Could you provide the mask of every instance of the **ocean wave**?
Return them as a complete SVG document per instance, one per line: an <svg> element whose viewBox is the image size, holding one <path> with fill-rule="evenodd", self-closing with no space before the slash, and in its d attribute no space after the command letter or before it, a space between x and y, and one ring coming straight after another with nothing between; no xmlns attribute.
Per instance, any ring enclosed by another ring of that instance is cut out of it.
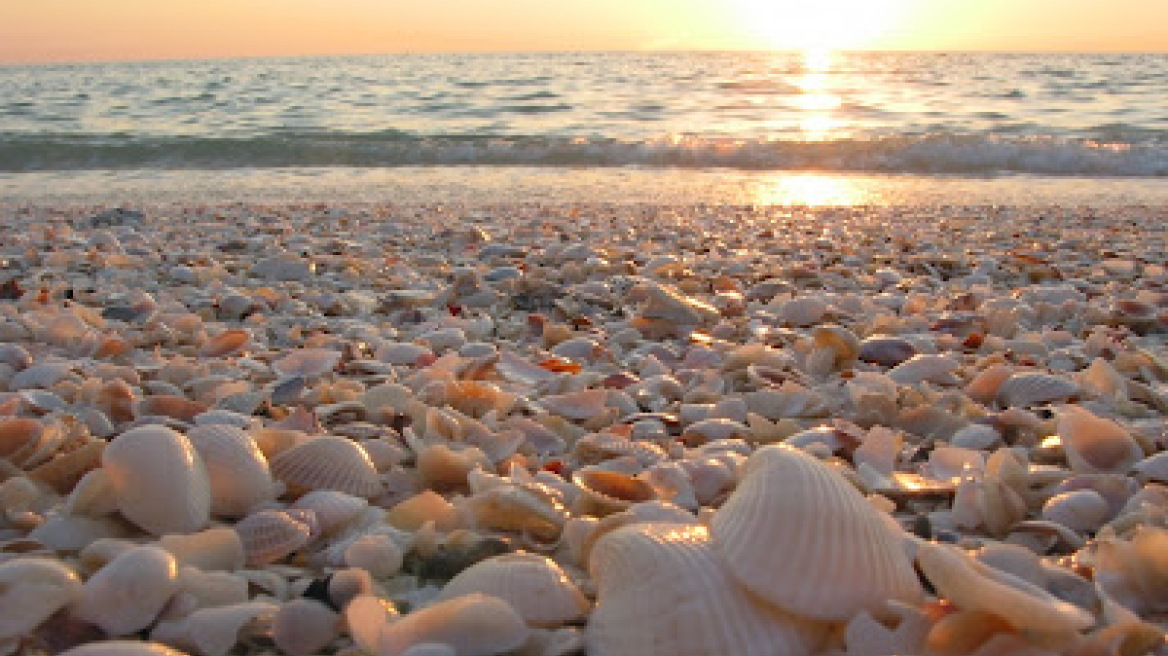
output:
<svg viewBox="0 0 1168 656"><path fill-rule="evenodd" d="M0 134L0 172L149 168L184 169L272 168L277 167L526 166L686 168L725 168L747 170L810 170L953 175L986 175L1013 173L1057 176L1168 177L1168 146L1161 140L1127 143L1053 137L948 135L900 136L813 141L708 137L670 137L643 141L541 136L422 136L393 131L371 134L304 133L285 130L260 136L229 138L146 138L98 136L36 136Z"/></svg>

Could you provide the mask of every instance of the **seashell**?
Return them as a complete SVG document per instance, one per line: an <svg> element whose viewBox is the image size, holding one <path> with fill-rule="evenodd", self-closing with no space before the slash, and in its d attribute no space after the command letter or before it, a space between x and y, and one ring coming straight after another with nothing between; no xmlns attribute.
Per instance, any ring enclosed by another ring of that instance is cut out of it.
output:
<svg viewBox="0 0 1168 656"><path fill-rule="evenodd" d="M991 425L974 423L961 428L952 435L949 442L953 447L975 450L989 450L1001 443L1003 438L1002 434Z"/></svg>
<svg viewBox="0 0 1168 656"><path fill-rule="evenodd" d="M749 439L752 435L751 430L744 424L730 419L720 418L710 418L691 424L685 428L681 436L682 441L689 446L698 446L710 441L733 439Z"/></svg>
<svg viewBox="0 0 1168 656"><path fill-rule="evenodd" d="M378 652L378 643L382 628L398 618L398 613L392 604L369 594L364 594L353 598L344 608L345 621L350 635L358 647L365 653L373 654Z"/></svg>
<svg viewBox="0 0 1168 656"><path fill-rule="evenodd" d="M994 399L998 398L999 392L1003 384L1015 374L1013 368L1002 364L996 364L988 367L975 375L964 390L967 396L975 401L984 405L989 405Z"/></svg>
<svg viewBox="0 0 1168 656"><path fill-rule="evenodd" d="M386 516L386 522L395 527L404 530L416 531L428 522L433 522L436 529L442 531L448 531L456 527L459 521L457 510L445 498L431 490L427 489L395 505Z"/></svg>
<svg viewBox="0 0 1168 656"><path fill-rule="evenodd" d="M298 376L308 378L322 375L331 371L338 365L342 357L342 352L333 350L314 348L305 348L293 351L282 358L272 363L273 369L282 376L287 377Z"/></svg>
<svg viewBox="0 0 1168 656"><path fill-rule="evenodd" d="M833 324L816 326L811 333L811 340L813 349L823 349L830 353L830 370L838 371L848 368L858 360L861 348L861 344L856 335L845 327Z"/></svg>
<svg viewBox="0 0 1168 656"><path fill-rule="evenodd" d="M892 336L876 335L864 339L860 344L857 356L859 360L876 364L887 367L894 367L916 355L918 351L910 342L902 338Z"/></svg>
<svg viewBox="0 0 1168 656"><path fill-rule="evenodd" d="M1094 532L1110 517L1111 511L1108 503L1096 490L1082 489L1056 495L1047 500L1041 511L1041 519L1048 521L1055 522L1079 532Z"/></svg>
<svg viewBox="0 0 1168 656"><path fill-rule="evenodd" d="M166 550L153 546L143 546L127 550L99 570L85 584L71 614L103 629L110 636L125 636L142 630L152 625L165 604L178 589L176 561Z"/></svg>
<svg viewBox="0 0 1168 656"><path fill-rule="evenodd" d="M204 357L211 357L215 358L236 355L246 349L252 336L245 330L226 330L207 340L200 349L200 355Z"/></svg>
<svg viewBox="0 0 1168 656"><path fill-rule="evenodd" d="M60 562L38 557L26 557L0 563L0 608L5 609L0 615L0 643L29 634L57 611L74 602L81 594L82 585L75 573Z"/></svg>
<svg viewBox="0 0 1168 656"><path fill-rule="evenodd" d="M19 371L33 365L33 359L27 350L22 345L11 343L4 343L0 345L0 362L9 365L14 371Z"/></svg>
<svg viewBox="0 0 1168 656"><path fill-rule="evenodd" d="M297 599L282 604L276 613L272 623L272 638L276 645L283 653L298 656L316 653L328 645L339 636L339 615L320 602L307 599Z"/></svg>
<svg viewBox="0 0 1168 656"><path fill-rule="evenodd" d="M372 534L359 537L348 545L344 552L344 561L347 566L367 571L374 579L385 579L391 577L401 569L404 557L402 550L389 536L381 534Z"/></svg>
<svg viewBox="0 0 1168 656"><path fill-rule="evenodd" d="M1016 544L991 542L980 549L975 556L978 562L1009 574L1040 588L1045 586L1047 577L1040 559L1037 554L1025 547Z"/></svg>
<svg viewBox="0 0 1168 656"><path fill-rule="evenodd" d="M457 656L486 656L508 652L522 645L528 638L530 631L519 615L504 600L479 594L471 594L445 601L413 612L383 627L378 642L378 655L383 656L399 656L415 645L434 643L449 645Z"/></svg>
<svg viewBox="0 0 1168 656"><path fill-rule="evenodd" d="M308 490L326 489L340 491L357 497L370 498L381 494L382 486L375 468L365 451L352 441L345 438L333 436L320 436L281 452L270 460L270 468L273 476L293 489Z"/></svg>
<svg viewBox="0 0 1168 656"><path fill-rule="evenodd" d="M208 405L196 401L192 401L177 395L165 394L159 394L143 397L133 403L133 412L135 417L158 416L173 418L188 423L193 422L196 416L208 410Z"/></svg>
<svg viewBox="0 0 1168 656"><path fill-rule="evenodd" d="M948 385L955 385L960 382L953 374L960 364L948 356L941 355L919 354L901 363L887 372L887 376L899 385L913 385L923 382Z"/></svg>
<svg viewBox="0 0 1168 656"><path fill-rule="evenodd" d="M305 433L299 430L268 427L250 431L249 435L255 442L257 446L270 463L273 458L283 452L312 439Z"/></svg>
<svg viewBox="0 0 1168 656"><path fill-rule="evenodd" d="M468 447L457 450L452 449L444 444L433 444L427 446L417 454L416 469L424 486L437 491L447 491L466 488L468 474L477 467L490 468L491 464L482 451L474 447Z"/></svg>
<svg viewBox="0 0 1168 656"><path fill-rule="evenodd" d="M103 441L95 441L65 453L59 454L54 458L30 471L27 477L48 486L59 494L69 494L84 476L100 466L102 454L107 443Z"/></svg>
<svg viewBox="0 0 1168 656"><path fill-rule="evenodd" d="M1134 532L1130 540L1122 540L1109 533L1097 537L1098 549L1095 559L1094 578L1097 588L1127 608L1142 614L1163 612L1168 606L1168 597L1165 593L1168 570L1165 566L1165 556L1168 545L1168 531L1160 527L1144 526Z"/></svg>
<svg viewBox="0 0 1168 656"><path fill-rule="evenodd" d="M561 395L552 395L541 398L538 403L547 411L565 418L576 421L588 421L605 411L608 398L608 390L600 389L590 389Z"/></svg>
<svg viewBox="0 0 1168 656"><path fill-rule="evenodd" d="M1062 407L1058 413L1057 430L1062 442L1068 465L1074 471L1080 473L1125 473L1145 456L1143 451L1127 430L1111 420L1099 417L1079 406Z"/></svg>
<svg viewBox="0 0 1168 656"><path fill-rule="evenodd" d="M645 303L640 309L638 316L651 321L660 322L668 322L676 325L693 326L716 322L720 317L718 311L710 305L685 296L670 286L647 281L640 286L640 290L644 295Z"/></svg>
<svg viewBox="0 0 1168 656"><path fill-rule="evenodd" d="M804 296L788 300L780 304L776 311L776 315L782 322L796 326L808 326L818 323L828 311L829 305L820 297Z"/></svg>
<svg viewBox="0 0 1168 656"><path fill-rule="evenodd" d="M184 535L165 535L160 538L158 544L169 552L176 560L178 567L189 566L205 571L221 570L232 571L243 568L245 561L245 553L244 546L237 532L227 527L215 527L201 532Z"/></svg>
<svg viewBox="0 0 1168 656"><path fill-rule="evenodd" d="M315 490L303 496L292 505L293 508L313 511L315 515L321 534L326 536L339 530L359 517L370 504L364 499L334 490Z"/></svg>
<svg viewBox="0 0 1168 656"><path fill-rule="evenodd" d="M8 382L8 390L15 391L25 389L49 389L71 373L74 365L68 362L49 362L45 363L34 364L16 373Z"/></svg>
<svg viewBox="0 0 1168 656"><path fill-rule="evenodd" d="M999 386L997 398L1004 407L1031 407L1058 401L1063 401L1080 394L1080 387L1073 382L1062 377L1041 373L1019 373L1013 375Z"/></svg>
<svg viewBox="0 0 1168 656"><path fill-rule="evenodd" d="M492 488L456 502L455 506L469 525L502 530L526 531L538 537L553 539L558 535L567 519L567 514L558 495L547 488L538 484L528 485L507 484Z"/></svg>
<svg viewBox="0 0 1168 656"><path fill-rule="evenodd" d="M28 533L28 537L58 552L77 552L97 539L126 537L127 533L125 524L109 518L62 515L53 515L34 529Z"/></svg>
<svg viewBox="0 0 1168 656"><path fill-rule="evenodd" d="M447 600L473 593L480 593L501 599L511 605L528 625L554 627L582 618L588 613L590 603L555 562L542 555L520 552L496 556L483 560L464 570L448 582L439 596L439 600Z"/></svg>
<svg viewBox="0 0 1168 656"><path fill-rule="evenodd" d="M982 611L1000 618L1016 630L1032 636L1041 636L1055 643L1069 642L1079 632L1092 626L1095 620L1091 614L1071 604L1061 601L1042 590L1009 574L978 563L959 549L938 543L919 543L916 559L923 573L937 590L937 594L965 611Z"/></svg>
<svg viewBox="0 0 1168 656"><path fill-rule="evenodd" d="M197 609L243 603L248 600L248 582L243 578L234 574L218 571L205 572L195 567L187 566L179 568L180 595L184 595L195 603L192 612ZM170 613L164 613L164 617L168 617Z"/></svg>
<svg viewBox="0 0 1168 656"><path fill-rule="evenodd" d="M188 440L201 457L207 473L211 496L211 514L220 517L242 517L253 507L275 498L276 492L269 469L267 460L252 438L239 428L223 424L209 424L192 428L188 433Z"/></svg>
<svg viewBox="0 0 1168 656"><path fill-rule="evenodd" d="M252 601L223 606L198 609L185 618L177 628L177 632L169 641L202 656L226 656L238 642L256 626L270 623L280 607L275 604L265 601Z"/></svg>
<svg viewBox="0 0 1168 656"><path fill-rule="evenodd" d="M243 546L246 564L251 567L260 567L277 561L305 546L309 541L312 534L312 526L287 511L266 510L249 515L236 524L234 528Z"/></svg>
<svg viewBox="0 0 1168 656"><path fill-rule="evenodd" d="M827 619L844 619L863 609L876 609L888 599L912 602L922 593L901 543L901 537L846 479L824 464L798 450L784 446L766 446L755 452L746 463L738 488L715 515L711 525L714 542L733 578L746 588L779 607L802 616ZM783 517L782 521L758 521L769 517ZM784 572L783 576L770 575L776 570ZM826 543L834 546L829 551L822 548Z"/></svg>
<svg viewBox="0 0 1168 656"><path fill-rule="evenodd" d="M102 455L102 467L122 515L146 531L158 535L169 533L190 533L200 529L208 522L210 506L210 490L206 472L198 454L183 435L163 426L142 426L125 432L109 443Z"/></svg>
<svg viewBox="0 0 1168 656"><path fill-rule="evenodd" d="M111 640L107 641L88 643L72 648L60 653L60 656L187 656L181 652L159 643L127 640Z"/></svg>
<svg viewBox="0 0 1168 656"><path fill-rule="evenodd" d="M794 616L753 598L729 576L711 544L708 530L705 526L649 523L619 528L598 541L591 553L589 568L598 588L598 600L587 626L588 653L597 656L695 656L707 654L733 654L740 656L812 653L827 632L827 624Z"/></svg>
<svg viewBox="0 0 1168 656"><path fill-rule="evenodd" d="M411 366L416 364L425 357L431 357L435 354L429 347L418 344L397 342L383 344L377 349L375 356L379 361L401 366Z"/></svg>
<svg viewBox="0 0 1168 656"><path fill-rule="evenodd" d="M26 459L38 450L46 432L53 429L46 426L39 420L30 418L9 418L0 420L0 456L19 466L23 464Z"/></svg>
<svg viewBox="0 0 1168 656"><path fill-rule="evenodd" d="M587 467L573 472L572 481L581 492L574 506L574 510L579 514L586 514L601 517L625 510L634 503L656 499L656 494L651 485L645 481L625 474L596 467Z"/></svg>

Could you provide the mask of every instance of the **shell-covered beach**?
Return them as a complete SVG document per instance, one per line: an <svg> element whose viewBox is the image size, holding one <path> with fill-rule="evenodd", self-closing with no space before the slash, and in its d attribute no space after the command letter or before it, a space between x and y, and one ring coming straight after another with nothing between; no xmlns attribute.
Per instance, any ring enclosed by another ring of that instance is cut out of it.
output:
<svg viewBox="0 0 1168 656"><path fill-rule="evenodd" d="M613 656L1135 656L1168 653L1168 239L1164 206L1049 206L805 207L564 204L243 204L203 206L0 206L0 654L120 655Z"/></svg>

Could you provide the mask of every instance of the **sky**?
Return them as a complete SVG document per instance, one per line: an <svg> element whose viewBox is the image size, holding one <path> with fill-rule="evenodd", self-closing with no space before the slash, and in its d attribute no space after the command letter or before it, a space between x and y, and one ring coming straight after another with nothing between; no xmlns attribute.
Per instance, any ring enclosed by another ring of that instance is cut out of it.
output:
<svg viewBox="0 0 1168 656"><path fill-rule="evenodd" d="M415 52L485 52L609 50L825 50L830 49L1044 51L1095 52L1125 51L1168 52L1168 0L0 0L0 62L80 61Z"/></svg>

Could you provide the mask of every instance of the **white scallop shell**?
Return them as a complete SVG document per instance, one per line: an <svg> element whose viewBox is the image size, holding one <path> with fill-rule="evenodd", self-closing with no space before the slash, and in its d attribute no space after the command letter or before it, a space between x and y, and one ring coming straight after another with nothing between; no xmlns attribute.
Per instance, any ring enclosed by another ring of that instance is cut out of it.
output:
<svg viewBox="0 0 1168 656"><path fill-rule="evenodd" d="M438 599L445 600L476 592L499 598L509 603L530 626L556 626L581 618L588 613L589 603L582 593L555 562L543 555L520 552L500 555L478 562L455 576L443 589Z"/></svg>
<svg viewBox="0 0 1168 656"><path fill-rule="evenodd" d="M319 652L339 636L339 615L320 602L302 598L283 603L275 615L272 626L272 638L278 648L284 653L293 656L305 656Z"/></svg>
<svg viewBox="0 0 1168 656"><path fill-rule="evenodd" d="M283 452L271 459L270 466L273 476L291 487L309 490L335 490L359 497L368 498L379 495L382 491L382 486L376 470L367 453L351 440L336 436L322 436L307 441Z"/></svg>
<svg viewBox="0 0 1168 656"><path fill-rule="evenodd" d="M903 536L894 533L886 519L840 474L802 451L783 446L770 446L757 450L746 463L740 485L714 517L711 526L715 545L735 579L748 589L789 612L813 618L846 619L862 609L876 609L890 599L912 602L921 596L921 588L903 548Z"/></svg>
<svg viewBox="0 0 1168 656"><path fill-rule="evenodd" d="M177 567L173 557L166 551L158 547L147 545L125 551L91 577L84 586L79 600L71 612L77 617L101 628L110 636L128 635L149 627L155 620L165 604L178 589Z"/></svg>
<svg viewBox="0 0 1168 656"><path fill-rule="evenodd" d="M195 427L188 432L188 439L201 457L207 472L211 494L211 514L221 517L242 517L253 507L273 499L276 495L267 460L252 438L239 428L224 424L210 424Z"/></svg>
<svg viewBox="0 0 1168 656"><path fill-rule="evenodd" d="M1094 532L1107 521L1110 515L1109 503L1096 491L1091 489L1080 489L1056 495L1047 500L1042 509L1041 519L1058 523L1078 532Z"/></svg>
<svg viewBox="0 0 1168 656"><path fill-rule="evenodd" d="M1057 428L1068 464L1076 473L1125 473L1145 456L1143 451L1126 429L1111 420L1099 417L1079 406L1067 406L1059 410Z"/></svg>
<svg viewBox="0 0 1168 656"><path fill-rule="evenodd" d="M649 523L623 527L604 536L593 548L589 568L598 587L597 604L589 619L587 630L589 653L595 656L700 656L722 654L741 656L768 656L774 654L806 655L813 652L826 633L828 625L790 615L751 596L728 575L710 542L709 531L705 526Z"/></svg>
<svg viewBox="0 0 1168 656"><path fill-rule="evenodd" d="M1065 400L1081 393L1079 386L1073 382L1063 377L1042 373L1029 372L1014 374L1000 385L997 395L998 400L1004 407L1030 407Z"/></svg>
<svg viewBox="0 0 1168 656"><path fill-rule="evenodd" d="M449 600L415 611L384 627L381 632L378 652L380 656L400 656L413 646L428 643L440 643L453 647L457 656L488 656L508 652L522 645L528 638L530 631L522 619L510 605L500 599L479 594L471 594Z"/></svg>
<svg viewBox="0 0 1168 656"><path fill-rule="evenodd" d="M348 544L344 552L344 561L347 566L361 569L367 571L373 578L382 579L391 577L401 569L404 557L402 550L393 539L383 534L371 534L359 537Z"/></svg>
<svg viewBox="0 0 1168 656"><path fill-rule="evenodd" d="M230 528L219 526L196 533L181 535L165 535L161 537L158 544L173 555L179 566L193 566L205 571L218 570L233 571L244 567L245 551L238 533Z"/></svg>
<svg viewBox="0 0 1168 656"><path fill-rule="evenodd" d="M301 548L309 542L312 532L311 526L286 511L264 510L250 515L239 522L234 527L243 545L246 563L250 566L261 566L275 562Z"/></svg>
<svg viewBox="0 0 1168 656"><path fill-rule="evenodd" d="M122 515L145 530L154 534L187 533L201 529L208 521L211 501L209 483L201 458L184 436L167 427L151 425L131 429L114 439L102 453L102 465Z"/></svg>
<svg viewBox="0 0 1168 656"><path fill-rule="evenodd" d="M938 595L966 611L980 610L998 617L1019 631L1030 635L1045 636L1057 640L1069 640L1076 633L1092 626L1095 621L1091 614L1009 574L978 563L958 548L943 544L923 542L919 544L917 559L922 571L936 589Z"/></svg>
<svg viewBox="0 0 1168 656"><path fill-rule="evenodd" d="M310 510L315 513L319 529L322 535L328 535L342 528L360 516L370 504L365 499L334 490L314 490L301 497L293 504L292 508Z"/></svg>
<svg viewBox="0 0 1168 656"><path fill-rule="evenodd" d="M30 632L59 610L76 600L81 595L82 585L75 573L58 561L35 557L28 557L0 563L0 608L5 609L0 615L0 642L22 636Z"/></svg>

